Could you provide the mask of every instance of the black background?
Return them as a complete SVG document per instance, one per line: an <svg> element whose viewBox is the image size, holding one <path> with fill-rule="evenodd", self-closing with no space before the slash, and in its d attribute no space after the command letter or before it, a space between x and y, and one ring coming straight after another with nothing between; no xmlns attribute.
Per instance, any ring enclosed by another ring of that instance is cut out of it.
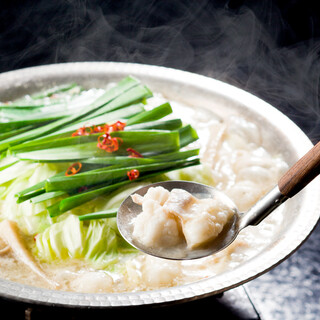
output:
<svg viewBox="0 0 320 320"><path fill-rule="evenodd" d="M317 1L274 1L270 0L252 1L132 1L84 1L68 0L17 1L0 1L0 72L44 64L80 61L120 61L160 65L199 73L225 81L261 97L282 111L297 123L313 142L319 141L320 135L319 80L320 70L319 54L320 46L320 12L317 8ZM269 273L249 283L248 287L266 319L316 319L320 313L319 247L320 235L319 227L297 253Z"/></svg>

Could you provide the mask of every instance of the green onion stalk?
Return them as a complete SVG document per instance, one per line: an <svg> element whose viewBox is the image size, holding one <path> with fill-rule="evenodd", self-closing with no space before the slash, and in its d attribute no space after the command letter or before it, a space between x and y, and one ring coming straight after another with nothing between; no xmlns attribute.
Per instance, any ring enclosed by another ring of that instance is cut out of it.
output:
<svg viewBox="0 0 320 320"><path fill-rule="evenodd" d="M109 90L98 90L87 100L87 91L75 83L55 87L23 99L0 104L0 147L2 166L0 166L0 172L20 162L35 163L57 163L62 170L54 175L14 194L18 203L29 201L33 204L46 203L49 199L51 204L46 208L51 217L56 217L102 195L107 195L120 188L135 182L155 178L167 172L200 164L199 149L192 147L192 143L198 139L197 131L190 125L182 123L181 119L170 117L173 107L167 102L153 108L145 107L153 93L136 79L129 76L119 82ZM94 212L79 216L80 221L116 217L117 207L110 210ZM77 104L82 106L77 109ZM129 174L135 171L135 175Z"/></svg>

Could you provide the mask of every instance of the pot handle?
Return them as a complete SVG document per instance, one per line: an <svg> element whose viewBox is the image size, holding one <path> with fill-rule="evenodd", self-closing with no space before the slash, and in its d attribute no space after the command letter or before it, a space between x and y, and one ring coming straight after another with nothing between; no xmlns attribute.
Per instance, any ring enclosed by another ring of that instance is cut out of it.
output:
<svg viewBox="0 0 320 320"><path fill-rule="evenodd" d="M310 182L317 176L320 174L320 142L319 142L310 150L288 170L280 179L278 183L278 186L281 193L283 195L290 198L297 194L300 191Z"/></svg>

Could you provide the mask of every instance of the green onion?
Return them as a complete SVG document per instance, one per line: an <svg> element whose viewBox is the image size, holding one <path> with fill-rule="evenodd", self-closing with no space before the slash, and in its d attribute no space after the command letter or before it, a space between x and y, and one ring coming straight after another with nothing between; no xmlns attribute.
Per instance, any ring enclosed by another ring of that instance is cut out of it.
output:
<svg viewBox="0 0 320 320"><path fill-rule="evenodd" d="M74 161L93 157L100 156L104 156L106 152L97 148L97 142L92 142L90 143L73 145L47 149L45 149L22 153L18 152L14 155L23 160L31 160L41 162L61 162Z"/></svg>
<svg viewBox="0 0 320 320"><path fill-rule="evenodd" d="M42 194L45 193L45 184L46 180L44 180L40 182L17 193L16 192L15 197L17 197L17 203L21 203L32 198ZM61 172L60 175L62 174Z"/></svg>
<svg viewBox="0 0 320 320"><path fill-rule="evenodd" d="M61 212L59 208L60 204L60 202L58 202L54 203L54 204L47 207L47 210L51 218L55 217L63 213L64 212Z"/></svg>
<svg viewBox="0 0 320 320"><path fill-rule="evenodd" d="M179 131L180 139L180 146L181 148L195 141L199 138L195 129L190 125L186 125L178 130Z"/></svg>
<svg viewBox="0 0 320 320"><path fill-rule="evenodd" d="M19 134L27 131L33 128L33 126L24 126L24 127L17 129L11 130L0 134L0 141L2 141L8 138Z"/></svg>
<svg viewBox="0 0 320 320"><path fill-rule="evenodd" d="M163 117L172 113L172 109L170 104L169 103L165 103L148 111L146 111L131 118L127 121L127 125L131 125L149 121L157 120L163 118Z"/></svg>
<svg viewBox="0 0 320 320"><path fill-rule="evenodd" d="M144 111L144 105L141 103L131 105L100 115L96 117L90 118L90 120L80 120L73 123L57 131L56 134L65 133L71 134L71 133L75 132L78 128L89 125L101 125L113 121L121 119L128 119Z"/></svg>
<svg viewBox="0 0 320 320"><path fill-rule="evenodd" d="M90 118L93 114L93 110L100 108L105 105L109 104L113 100L123 93L138 85L138 81L130 77L128 77L123 80L119 82L117 86L112 88L90 105L79 112L75 114L34 129L17 135L4 140L5 141L0 142L0 151L7 149L9 146L18 144L18 143L22 142L39 137L52 132L63 127L64 126L82 118L90 114ZM118 104L113 107L108 107L108 111L114 110L122 106ZM145 97L148 93L144 90L144 95L141 99ZM123 107L126 105L122 105Z"/></svg>
<svg viewBox="0 0 320 320"><path fill-rule="evenodd" d="M65 212L81 205L102 195L108 194L117 189L130 183L131 183L130 179L113 184L102 187L96 187L91 190L80 193L66 198L56 203L49 208L48 207L48 211L51 217L57 216ZM157 172L153 172L142 177L140 177L133 181L139 181L151 178L170 171L177 169L176 167L172 167ZM200 164L199 159L193 159L195 160L185 161L183 165L178 168L183 168Z"/></svg>
<svg viewBox="0 0 320 320"><path fill-rule="evenodd" d="M6 103L4 104L0 103L0 110L5 110L13 108L18 109L25 110L29 109L31 110L41 108L45 106L45 104L37 101L32 101L32 102L14 103Z"/></svg>
<svg viewBox="0 0 320 320"><path fill-rule="evenodd" d="M108 210L100 211L86 214L84 215L79 216L79 220L82 221L97 219L113 218L116 217L118 209L110 209Z"/></svg>
<svg viewBox="0 0 320 320"><path fill-rule="evenodd" d="M17 197L17 203L21 203L25 201L36 197L45 193L46 192L45 187L46 182L47 178L34 185L16 193L14 197ZM97 164L93 164L87 163L89 164L83 164L80 172L84 172L92 170L102 165ZM65 172L60 172L55 175L51 177L54 177L65 176ZM42 198L37 198L40 199Z"/></svg>
<svg viewBox="0 0 320 320"><path fill-rule="evenodd" d="M45 193L45 183L39 183L29 188L24 190L24 192L18 193L15 195L17 198L17 203L21 203L32 198L41 194Z"/></svg>
<svg viewBox="0 0 320 320"><path fill-rule="evenodd" d="M5 133L9 131L14 130L20 129L26 126L31 126L29 125L37 126L45 124L49 122L53 119L33 119L31 120L27 120L9 121L0 123L0 131L1 133ZM11 137L7 138L10 139L10 138Z"/></svg>
<svg viewBox="0 0 320 320"><path fill-rule="evenodd" d="M1 110L1 114L2 118L6 118L8 122L9 121L19 121L28 120L29 122L38 120L46 121L52 121L71 114L75 112L73 111L75 110L66 108L66 104L60 105L60 104L55 108L54 106L50 106L46 112L40 109L34 110L26 110L19 108L9 108Z"/></svg>
<svg viewBox="0 0 320 320"><path fill-rule="evenodd" d="M178 167L184 164L186 160L178 160L176 161L164 162L134 166L125 167L113 169L108 168L104 170L94 171L90 171L83 173L79 173L72 176L57 176L47 179L45 186L46 192L53 191L63 190L65 191L77 189L83 186L91 186L99 184L110 185L117 182L128 179L126 173L131 170L135 169L139 170L141 176L146 173L163 170L169 168L174 167Z"/></svg>
<svg viewBox="0 0 320 320"><path fill-rule="evenodd" d="M67 126L62 129L55 132L33 140L16 145L10 148L13 153L31 151L43 149L50 148L61 145L65 145L62 141L60 144L58 139L69 138L72 140L71 134L88 123L81 121L79 122L75 122L73 125ZM119 119L129 117L136 114L141 112L144 110L142 104L134 105L118 110L114 111L90 120L90 125L100 125L110 121ZM77 144L79 142L73 141ZM73 144L72 142L68 144Z"/></svg>
<svg viewBox="0 0 320 320"><path fill-rule="evenodd" d="M152 129L159 130L176 130L181 128L182 127L182 123L181 119L169 119L171 120L157 121L150 121L142 123L130 125L127 125L125 128L126 131L141 130L148 130Z"/></svg>
<svg viewBox="0 0 320 320"><path fill-rule="evenodd" d="M154 154L165 153L179 150L180 147L179 134L177 131L153 130L142 130L138 131L119 131L111 132L110 136L121 138L123 142L121 144L120 149L124 151L128 148L132 148L144 155L150 155Z"/></svg>
<svg viewBox="0 0 320 320"><path fill-rule="evenodd" d="M111 192L131 182L131 181L127 180L119 183L93 190L77 194L78 195L71 196L58 202L47 208L47 209L51 218L59 215L65 212L81 205L82 204L94 199L104 194L110 193Z"/></svg>
<svg viewBox="0 0 320 320"><path fill-rule="evenodd" d="M98 108L94 111L88 112L86 116L82 119L86 120L89 120L93 118L108 112L119 109L128 105L137 103L143 100L144 99L151 97L152 95L151 91L145 86L139 85L137 85L128 90L129 91L124 92L120 95L108 103L104 103L102 107Z"/></svg>
<svg viewBox="0 0 320 320"><path fill-rule="evenodd" d="M107 166L109 165L113 165L117 164L123 166L134 166L144 164L148 164L153 163L156 161L151 158L138 158L123 156L113 156L115 157L109 156L111 157L103 157L91 158L82 160L82 163L93 164L98 164Z"/></svg>
<svg viewBox="0 0 320 320"><path fill-rule="evenodd" d="M170 103L164 103L147 111L145 109L146 99L152 96L152 92L133 77L126 77L108 91L100 90L86 105L85 91L75 84L59 86L8 104L0 105L0 143L1 161L0 170L5 170L8 179L12 165L24 165L21 160L37 162L58 162L65 163L65 170L15 194L18 204L29 199L34 205L51 199L56 202L47 207L49 215L54 217L96 198L108 194L117 189L133 182L157 177L163 173L199 164L199 149L180 151L184 147L199 139L195 129L189 125L183 126L181 119L166 119L165 117L173 112ZM71 135L80 128L100 126L118 120L126 123L124 130L109 132L110 137L119 144L119 148L110 154L97 145L104 142L100 139L104 132L95 133L91 132L87 135ZM79 216L79 220L88 220L115 217L116 209L107 210ZM65 171L72 163L80 160L82 165L80 172L66 176ZM135 169L139 171L139 177L131 181L127 173Z"/></svg>
<svg viewBox="0 0 320 320"><path fill-rule="evenodd" d="M88 136L72 137L57 140L52 144L61 146L27 152L14 152L13 154L20 159L46 162L67 161L73 161L96 157L102 157L109 153L103 150L102 150L97 147L97 138L101 133ZM119 151L112 153L115 155L127 154L126 149L128 148L132 148L143 154L156 154L176 151L180 148L179 139L179 133L176 131L152 130L147 130L143 131L116 131L111 133L111 136L121 138L123 142L121 143ZM84 143L79 144L80 141Z"/></svg>
<svg viewBox="0 0 320 320"><path fill-rule="evenodd" d="M34 204L38 203L61 196L66 195L66 192L62 191L56 191L52 192L46 192L42 194L33 197L29 200Z"/></svg>
<svg viewBox="0 0 320 320"><path fill-rule="evenodd" d="M157 161L172 161L194 157L199 155L199 149L192 149L190 150L180 151L169 153L161 154L154 156L152 158L148 158Z"/></svg>

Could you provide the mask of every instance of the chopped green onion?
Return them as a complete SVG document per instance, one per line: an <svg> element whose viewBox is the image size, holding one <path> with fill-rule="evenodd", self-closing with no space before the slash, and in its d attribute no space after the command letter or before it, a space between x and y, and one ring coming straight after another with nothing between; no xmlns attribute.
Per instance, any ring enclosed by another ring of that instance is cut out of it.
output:
<svg viewBox="0 0 320 320"><path fill-rule="evenodd" d="M157 120L163 118L163 117L172 113L172 109L170 104L169 103L165 103L148 111L146 111L131 118L127 121L127 125L131 125L149 121Z"/></svg>
<svg viewBox="0 0 320 320"><path fill-rule="evenodd" d="M61 196L66 195L66 192L62 191L55 191L53 192L46 192L33 197L29 200L34 204L38 203Z"/></svg>
<svg viewBox="0 0 320 320"><path fill-rule="evenodd" d="M86 214L84 215L79 216L79 220L82 221L97 219L113 218L116 217L118 209L110 209L108 210L100 211Z"/></svg>
<svg viewBox="0 0 320 320"><path fill-rule="evenodd" d="M6 139L0 143L0 151L5 150L10 146L32 139L48 134L57 130L65 126L90 114L90 117L92 117L94 112L93 111L100 108L105 105L109 104L113 100L123 93L138 85L138 81L130 77L128 77L123 80L119 82L117 86L112 88L87 107L83 109L79 112L74 114L55 121L43 126L28 131ZM112 107L108 106L108 111L114 110L119 108L122 106L118 104ZM144 92L146 97L147 92ZM123 108L126 105L122 105Z"/></svg>
<svg viewBox="0 0 320 320"><path fill-rule="evenodd" d="M165 117L173 112L170 103L165 103L146 111L145 107L146 99L152 96L152 92L133 77L127 77L107 91L101 89L86 105L85 92L75 84L59 86L7 104L0 104L0 149L2 159L0 169L6 173L4 181L11 179L11 166L25 166L23 160L31 161L28 168L35 165L31 162L58 162L65 163L65 170L73 166L72 162L81 162L81 171L68 173L63 171L16 194L18 204L29 199L34 205L51 199L56 202L47 207L50 216L54 217L96 198L109 193L132 182L157 177L163 173L199 164L199 149L180 150L198 139L195 129L188 125L183 126L181 119L166 119ZM80 220L102 219L116 216L116 209L112 209L79 216ZM112 122L117 120L125 123L125 127L115 128L119 131L104 132L103 126ZM106 142L100 138L118 142L116 148L102 148ZM130 175L136 169L137 175ZM78 100L81 104L76 108ZM86 132L84 127L90 127Z"/></svg>
<svg viewBox="0 0 320 320"><path fill-rule="evenodd" d="M11 151L15 153L18 152L22 152L38 150L43 149L50 148L61 145L66 145L63 143L59 143L57 139L71 138L72 133L76 131L77 129L86 125L86 123L80 121L73 124L74 125L67 126L62 129L55 132L33 140L16 145L10 148ZM90 119L90 125L100 125L110 121L128 117L134 115L143 111L143 108L141 104L137 104L139 105L134 105L118 110L108 113L99 117L95 119Z"/></svg>
<svg viewBox="0 0 320 320"><path fill-rule="evenodd" d="M190 125L186 125L178 130L179 131L180 139L180 146L181 148L195 141L199 138L195 129Z"/></svg>
<svg viewBox="0 0 320 320"><path fill-rule="evenodd" d="M51 206L48 210L51 217L57 216L65 212L81 205L102 195L110 193L115 190L132 182L129 180L124 180L126 181L119 182L112 185L109 185L102 187L93 188L93 190L89 190L66 198L58 202ZM176 167L172 167L160 171L151 173L139 178L133 181L139 181L151 178L170 171L177 169ZM185 161L184 165L179 168L182 168L197 165L200 163L198 158L194 160Z"/></svg>
<svg viewBox="0 0 320 320"><path fill-rule="evenodd" d="M148 130L152 129L157 130L176 130L181 128L182 126L182 121L179 119L169 119L171 120L155 121L150 121L142 123L130 125L127 125L125 129L126 131L139 130Z"/></svg>
<svg viewBox="0 0 320 320"><path fill-rule="evenodd" d="M52 148L48 148L44 149L27 152L14 152L13 154L20 159L46 162L65 161L72 161L96 157L102 157L106 155L106 151L102 150L97 147L97 137L102 133L87 136L73 137L60 139L52 142ZM119 131L111 132L110 136L119 138L123 141L120 145L120 150L112 154L116 155L127 154L126 149L131 148L136 149L140 154L150 155L171 152L179 150L180 146L179 141L179 131L149 130L142 130L140 131Z"/></svg>
<svg viewBox="0 0 320 320"><path fill-rule="evenodd" d="M135 169L139 170L141 176L146 173L163 170L174 167L177 168L182 165L187 161L185 160L176 160L178 161L163 162L143 165L109 169L108 167L104 170L94 171L90 171L76 174L72 176L57 176L47 179L45 184L46 192L62 190L66 191L71 190L77 189L83 186L93 186L99 184L110 185L128 179L126 173L131 170Z"/></svg>

